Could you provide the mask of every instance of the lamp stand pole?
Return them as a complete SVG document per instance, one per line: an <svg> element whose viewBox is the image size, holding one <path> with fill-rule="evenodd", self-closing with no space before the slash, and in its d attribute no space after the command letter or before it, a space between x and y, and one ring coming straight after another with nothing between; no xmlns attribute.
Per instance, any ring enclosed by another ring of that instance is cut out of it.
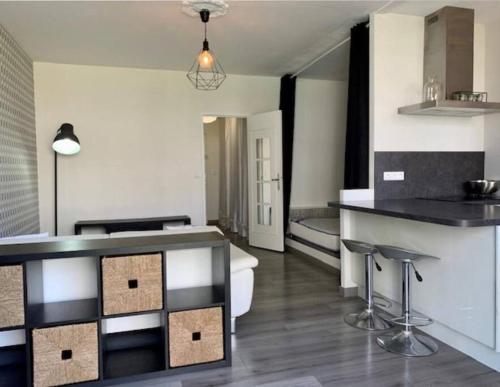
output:
<svg viewBox="0 0 500 387"><path fill-rule="evenodd" d="M58 159L57 153L65 155L73 155L79 153L80 149L80 143L78 138L74 133L73 125L68 123L63 123L59 129L52 143L52 148L54 151L54 236L58 235Z"/></svg>
<svg viewBox="0 0 500 387"><path fill-rule="evenodd" d="M58 183L58 175L57 170L58 172L57 163L58 158L57 156L57 152L54 151L54 230L55 236L58 236Z"/></svg>

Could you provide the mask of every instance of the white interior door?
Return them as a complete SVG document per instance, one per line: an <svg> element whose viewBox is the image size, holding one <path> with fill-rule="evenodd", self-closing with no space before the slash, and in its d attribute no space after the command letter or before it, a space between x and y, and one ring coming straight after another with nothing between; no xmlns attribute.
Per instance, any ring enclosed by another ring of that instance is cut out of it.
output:
<svg viewBox="0 0 500 387"><path fill-rule="evenodd" d="M249 245L279 251L284 251L282 163L282 115L281 110L249 116L247 121L248 141L249 211Z"/></svg>

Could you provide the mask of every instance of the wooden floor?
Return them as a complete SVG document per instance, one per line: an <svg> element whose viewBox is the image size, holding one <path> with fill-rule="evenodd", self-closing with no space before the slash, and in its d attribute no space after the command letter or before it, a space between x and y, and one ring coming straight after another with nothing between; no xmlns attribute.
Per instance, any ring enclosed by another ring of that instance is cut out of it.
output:
<svg viewBox="0 0 500 387"><path fill-rule="evenodd" d="M295 385L289 380L311 376L324 386L500 386L500 374L442 343L437 354L429 358L407 359L382 351L375 342L376 335L354 329L344 324L342 315L363 305L358 299L344 299L338 295L338 276L313 264L302 256L289 253L281 254L248 247L244 242L238 241L238 245L257 257L260 263L255 272L254 300L251 312L238 320L237 332L233 337L233 367L128 385L135 386L191 387L198 386L253 386L280 381L283 387Z"/></svg>

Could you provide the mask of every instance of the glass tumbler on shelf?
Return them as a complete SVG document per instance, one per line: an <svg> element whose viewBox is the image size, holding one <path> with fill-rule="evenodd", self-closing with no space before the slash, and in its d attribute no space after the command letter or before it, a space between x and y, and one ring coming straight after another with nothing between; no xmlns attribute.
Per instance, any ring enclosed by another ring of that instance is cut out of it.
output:
<svg viewBox="0 0 500 387"><path fill-rule="evenodd" d="M432 101L439 100L441 96L441 86L436 77L434 76L430 76L427 81L424 85L423 90L423 98L424 102L427 101Z"/></svg>

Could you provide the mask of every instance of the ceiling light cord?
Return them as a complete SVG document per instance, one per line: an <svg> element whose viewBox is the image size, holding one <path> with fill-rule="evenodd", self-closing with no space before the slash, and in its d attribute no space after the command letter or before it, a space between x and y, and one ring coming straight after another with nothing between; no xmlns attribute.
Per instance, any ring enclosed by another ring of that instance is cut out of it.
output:
<svg viewBox="0 0 500 387"><path fill-rule="evenodd" d="M208 9L204 9L199 12L202 23L203 21L204 27L204 42L207 42L207 25L209 21L210 17L210 12Z"/></svg>

